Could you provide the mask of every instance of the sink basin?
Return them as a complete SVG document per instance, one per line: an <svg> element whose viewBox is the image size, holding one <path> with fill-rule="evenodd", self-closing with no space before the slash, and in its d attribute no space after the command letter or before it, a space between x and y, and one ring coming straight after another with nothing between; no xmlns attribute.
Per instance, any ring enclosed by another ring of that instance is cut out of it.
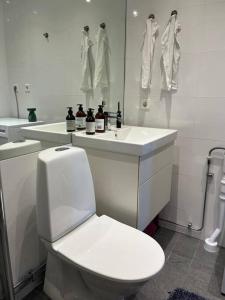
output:
<svg viewBox="0 0 225 300"><path fill-rule="evenodd" d="M19 156L31 153L36 152L41 150L41 145L39 141L29 140L22 140L20 141L7 143L3 145L0 146L0 161Z"/></svg>
<svg viewBox="0 0 225 300"><path fill-rule="evenodd" d="M168 144L173 142L176 138L177 134L177 130L165 129L152 128L129 126L125 126L120 129L116 129L103 133L96 134L92 136L88 136L84 131L80 132L76 132L72 134L72 142L74 146L86 147L109 151L129 154L134 155L142 156Z"/></svg>
<svg viewBox="0 0 225 300"><path fill-rule="evenodd" d="M65 121L60 123L56 123L41 125L37 126L25 127L21 129L22 134L25 138L37 140L47 143L50 145L62 145L66 144L71 143L71 133L66 132L66 125Z"/></svg>

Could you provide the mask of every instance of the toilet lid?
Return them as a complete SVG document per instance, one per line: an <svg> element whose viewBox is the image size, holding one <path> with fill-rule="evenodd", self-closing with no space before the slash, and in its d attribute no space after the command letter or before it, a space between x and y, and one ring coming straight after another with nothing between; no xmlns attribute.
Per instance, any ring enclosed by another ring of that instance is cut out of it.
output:
<svg viewBox="0 0 225 300"><path fill-rule="evenodd" d="M83 224L56 242L52 245L54 250L65 259L71 262L81 268L107 278L117 281L131 281L136 282L146 280L160 271L164 264L165 260L164 252L157 242L152 238L140 231L117 221L107 216L100 217L94 216Z"/></svg>

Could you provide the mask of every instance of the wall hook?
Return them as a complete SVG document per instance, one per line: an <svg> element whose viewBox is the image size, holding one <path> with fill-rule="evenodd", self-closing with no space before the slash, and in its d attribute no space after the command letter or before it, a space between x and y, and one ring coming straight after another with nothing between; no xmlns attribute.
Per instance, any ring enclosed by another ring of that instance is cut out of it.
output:
<svg viewBox="0 0 225 300"><path fill-rule="evenodd" d="M176 15L178 14L177 10L173 10L171 13L171 16Z"/></svg>
<svg viewBox="0 0 225 300"><path fill-rule="evenodd" d="M104 29L106 28L106 24L104 22L100 24L100 26L103 30Z"/></svg>
<svg viewBox="0 0 225 300"><path fill-rule="evenodd" d="M155 15L154 14L150 14L149 17L149 19L155 19Z"/></svg>
<svg viewBox="0 0 225 300"><path fill-rule="evenodd" d="M48 34L47 32L42 35L47 39L49 38L49 32Z"/></svg>

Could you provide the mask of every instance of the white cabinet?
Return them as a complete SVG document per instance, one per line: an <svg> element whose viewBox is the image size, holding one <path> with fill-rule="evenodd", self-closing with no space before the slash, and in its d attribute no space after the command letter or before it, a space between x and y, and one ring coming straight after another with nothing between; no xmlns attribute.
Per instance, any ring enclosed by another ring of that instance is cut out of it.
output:
<svg viewBox="0 0 225 300"><path fill-rule="evenodd" d="M86 149L90 164L95 187L97 210L98 215L105 214L136 228L143 230L147 227L150 222L154 219L170 200L171 180L172 174L173 152L173 144L169 144L141 157L137 156L87 148Z"/></svg>
<svg viewBox="0 0 225 300"><path fill-rule="evenodd" d="M0 161L0 189L2 192L4 204L8 239L9 251L14 288L22 282L28 276L30 271L36 269L46 261L46 251L38 236L36 224L36 214L35 210L36 200L36 173L38 152L20 156L13 158ZM38 282L32 282L33 288Z"/></svg>

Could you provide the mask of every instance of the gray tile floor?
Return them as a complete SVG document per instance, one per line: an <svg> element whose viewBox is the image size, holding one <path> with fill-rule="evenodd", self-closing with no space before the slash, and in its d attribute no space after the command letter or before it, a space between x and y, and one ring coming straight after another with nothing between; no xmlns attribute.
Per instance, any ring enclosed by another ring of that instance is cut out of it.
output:
<svg viewBox="0 0 225 300"><path fill-rule="evenodd" d="M209 300L216 300L225 299L220 293L223 272L225 265L225 249L220 249L219 253L215 254L210 254L205 251L203 247L203 242L193 238L162 228L160 228L155 237L164 250L166 257L166 263L163 270L145 285L136 297L133 297L132 300L165 300L168 298L169 292L177 288L184 288L190 291L197 293ZM46 300L50 299L44 295L42 291L36 290L25 299L28 300Z"/></svg>

